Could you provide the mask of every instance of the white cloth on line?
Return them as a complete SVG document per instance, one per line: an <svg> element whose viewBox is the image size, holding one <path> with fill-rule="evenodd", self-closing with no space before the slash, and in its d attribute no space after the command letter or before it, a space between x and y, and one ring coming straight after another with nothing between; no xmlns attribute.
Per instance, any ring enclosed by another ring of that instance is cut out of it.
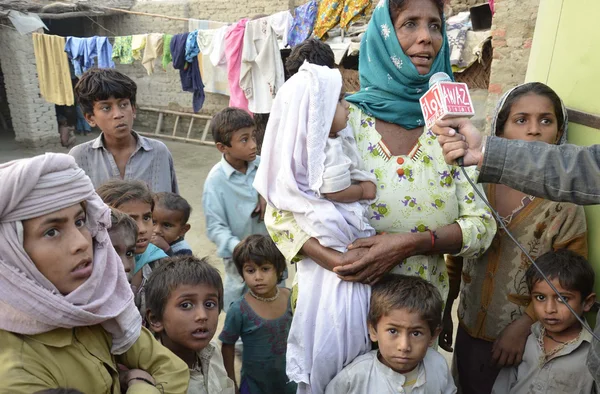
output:
<svg viewBox="0 0 600 394"><path fill-rule="evenodd" d="M205 92L229 95L229 85L227 77L227 72L226 68L213 65L211 59L213 51L215 51L214 42L215 35L220 29L211 29L209 30L198 30L197 41L200 52L198 57L200 70L202 77ZM223 35L221 35L221 42L223 39Z"/></svg>
<svg viewBox="0 0 600 394"><path fill-rule="evenodd" d="M277 35L280 49L287 47L288 43L288 39L289 31L293 22L293 17L288 10L279 12L267 17L270 24Z"/></svg>
<svg viewBox="0 0 600 394"><path fill-rule="evenodd" d="M243 44L239 85L248 100L248 109L253 113L271 113L271 109L275 95L284 82L284 68L276 35L267 17L247 22Z"/></svg>

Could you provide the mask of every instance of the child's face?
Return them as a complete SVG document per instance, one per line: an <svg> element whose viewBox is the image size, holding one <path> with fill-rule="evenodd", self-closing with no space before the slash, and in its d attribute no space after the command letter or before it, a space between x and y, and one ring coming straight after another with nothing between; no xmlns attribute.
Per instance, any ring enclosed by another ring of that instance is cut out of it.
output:
<svg viewBox="0 0 600 394"><path fill-rule="evenodd" d="M110 239L114 248L118 254L123 264L126 274L127 272L128 281L131 282L131 279L135 265L135 255L137 234L134 234L122 227L120 227L115 230L109 230Z"/></svg>
<svg viewBox="0 0 600 394"><path fill-rule="evenodd" d="M151 327L153 331L160 334L164 345L174 352L179 353L188 350L197 352L205 348L212 339L216 331L219 313L219 295L217 289L208 285L181 285L171 292L166 304L162 321L155 321L150 316Z"/></svg>
<svg viewBox="0 0 600 394"><path fill-rule="evenodd" d="M264 263L260 266L252 261L249 261L243 264L243 277L247 286L257 295L268 298L274 295L278 281L278 276L277 271L274 265L270 263Z"/></svg>
<svg viewBox="0 0 600 394"><path fill-rule="evenodd" d="M336 110L333 121L331 127L329 135L330 138L336 138L337 134L342 130L346 128L349 116L349 104L344 98L340 98L340 100L337 105Z"/></svg>
<svg viewBox="0 0 600 394"><path fill-rule="evenodd" d="M546 329L547 333L565 336L579 333L581 326L576 319L544 280L535 283L532 288L531 293L532 301L535 313L541 323ZM595 300L595 294L590 294L586 299L582 299L580 292L575 290L568 290L562 287L557 278L552 278L551 282L579 316L582 316L584 312L588 312L591 308Z"/></svg>
<svg viewBox="0 0 600 394"><path fill-rule="evenodd" d="M424 358L429 347L432 345L439 334L439 330L432 336L428 323L423 319L419 313L410 312L405 309L395 309L385 316L381 317L375 328L369 323L369 329L370 337L373 342L378 342L380 355L379 359L385 365L399 373L404 373L412 371Z"/></svg>
<svg viewBox="0 0 600 394"><path fill-rule="evenodd" d="M157 204L154 208L152 215L153 219L153 233L163 238L169 244L184 236L190 228L189 224L184 223L183 218L184 215L182 211L170 210Z"/></svg>
<svg viewBox="0 0 600 394"><path fill-rule="evenodd" d="M93 110L93 114L85 114L86 121L93 127L99 127L105 135L115 139L129 138L133 126L133 122L136 116L136 111L135 107L131 105L130 99L126 98L119 99L112 97L108 99L94 102Z"/></svg>
<svg viewBox="0 0 600 394"><path fill-rule="evenodd" d="M237 160L249 162L256 160L257 153L256 132L255 127L247 127L238 130L233 133L231 137L231 147L218 143L217 147L222 153L231 158Z"/></svg>
<svg viewBox="0 0 600 394"><path fill-rule="evenodd" d="M24 234L23 247L37 268L58 290L61 294L66 295L78 288L91 276L93 268L93 243L91 235L86 225L86 214L81 204L77 204L70 207L35 218L23 221Z"/></svg>
<svg viewBox="0 0 600 394"><path fill-rule="evenodd" d="M558 124L554 106L551 100L544 96L531 93L522 96L513 102L507 121L504 126L503 133L503 138L530 141L539 141L554 144L558 141Z"/></svg>
<svg viewBox="0 0 600 394"><path fill-rule="evenodd" d="M140 254L144 253L148 246L152 232L153 227L152 218L152 208L151 204L138 200L131 200L117 207L115 207L135 220L138 227L138 235L135 253Z"/></svg>

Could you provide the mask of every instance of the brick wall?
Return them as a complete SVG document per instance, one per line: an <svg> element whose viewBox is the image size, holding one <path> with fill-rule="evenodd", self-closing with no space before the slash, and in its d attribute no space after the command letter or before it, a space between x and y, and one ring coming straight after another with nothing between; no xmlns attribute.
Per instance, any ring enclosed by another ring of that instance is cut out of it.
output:
<svg viewBox="0 0 600 394"><path fill-rule="evenodd" d="M537 15L540 0L495 0L495 13L493 18L492 35L493 57L487 106L488 120L492 116L496 105L502 94L511 88L524 82L525 78Z"/></svg>
<svg viewBox="0 0 600 394"><path fill-rule="evenodd" d="M15 29L0 27L0 60L11 117L12 125L15 132L15 139L27 145L36 146L54 145L59 144L58 130L54 105L47 102L40 96L39 86L31 36L22 36Z"/></svg>
<svg viewBox="0 0 600 394"><path fill-rule="evenodd" d="M487 3L487 0L450 0L449 4L452 10L453 14L455 14L459 12L468 11L470 7L472 7L476 5Z"/></svg>

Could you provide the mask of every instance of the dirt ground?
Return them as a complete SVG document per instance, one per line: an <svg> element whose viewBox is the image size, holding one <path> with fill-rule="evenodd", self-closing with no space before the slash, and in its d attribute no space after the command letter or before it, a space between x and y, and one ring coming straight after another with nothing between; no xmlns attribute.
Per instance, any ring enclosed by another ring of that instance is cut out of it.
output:
<svg viewBox="0 0 600 394"><path fill-rule="evenodd" d="M213 147L166 140L162 140L167 146L173 155L181 195L188 200L193 209L190 219L191 229L185 237L195 254L200 257L206 256L213 265L223 274L224 272L222 260L216 256L216 246L207 238L202 206L202 192L205 179L213 165L219 161L221 156L217 150ZM45 149L26 149L14 142L13 137L0 134L0 163L20 158L30 157L44 153ZM77 136L77 144L98 137L97 132L85 137ZM292 266L287 268L290 274L287 283L290 288L295 270ZM224 312L220 316L217 334L221 331L224 321ZM450 365L452 354L439 349L440 353L445 356ZM51 151L57 152L68 153L66 148L57 147ZM238 359L236 363L236 369L239 375L240 363ZM455 320L455 329L458 324ZM456 311L452 314L456 317Z"/></svg>

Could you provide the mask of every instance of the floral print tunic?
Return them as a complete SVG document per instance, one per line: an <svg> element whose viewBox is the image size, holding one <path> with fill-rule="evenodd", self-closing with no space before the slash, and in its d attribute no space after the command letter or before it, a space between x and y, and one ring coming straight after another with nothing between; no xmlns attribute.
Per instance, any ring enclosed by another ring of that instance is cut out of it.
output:
<svg viewBox="0 0 600 394"><path fill-rule="evenodd" d="M484 202L480 200L460 169L445 163L440 146L433 133L426 131L420 136L417 144L408 155L396 156L389 155L380 135L375 128L375 119L362 111L351 104L349 125L354 132L358 147L366 168L376 175L378 195L369 212L369 223L379 232L395 233L408 232L414 233L437 229L456 222L461 226L463 242L459 257L478 258L489 246L496 232L496 223ZM269 233L286 259L294 261L303 258L297 255L304 243L310 238L296 223L291 213L269 207L265 219ZM419 276L431 282L440 290L442 297L446 299L448 292L448 279L443 255L419 255L408 258L391 272ZM475 168L467 168L470 179L477 179Z"/></svg>

